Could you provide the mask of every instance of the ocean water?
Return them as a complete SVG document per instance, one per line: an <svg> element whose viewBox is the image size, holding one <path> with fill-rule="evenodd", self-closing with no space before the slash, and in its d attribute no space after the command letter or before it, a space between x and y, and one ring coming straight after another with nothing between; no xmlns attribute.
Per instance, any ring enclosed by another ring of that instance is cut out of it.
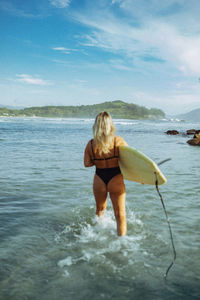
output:
<svg viewBox="0 0 200 300"><path fill-rule="evenodd" d="M164 199L172 229L177 254L177 258L165 281L163 276L173 257L169 233L163 209L155 187L126 181L128 236L119 238L116 234L116 226L110 200L107 211L102 219L98 220L95 216L95 206L92 190L94 168L83 168L83 153L87 142L92 136L92 126L94 120L80 119L9 118L0 118L0 268L0 300L27 300L104 299L160 299L168 300L175 299L187 300L200 299L200 211L199 188L200 173L199 162L200 148L189 146L186 142L189 138L184 134L187 129L200 129L200 125L183 122L114 120L117 131L130 145L140 150L157 162L168 158L172 159L160 167L168 180L165 185L160 186L160 191ZM169 136L164 133L167 129L177 129L182 133L177 136Z"/></svg>

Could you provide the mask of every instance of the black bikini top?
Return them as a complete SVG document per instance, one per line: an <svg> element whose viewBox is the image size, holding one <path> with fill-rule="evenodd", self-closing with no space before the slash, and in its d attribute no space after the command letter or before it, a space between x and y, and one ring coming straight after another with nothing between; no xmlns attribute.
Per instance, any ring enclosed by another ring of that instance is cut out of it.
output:
<svg viewBox="0 0 200 300"><path fill-rule="evenodd" d="M119 158L119 155L116 155L116 151L115 138L114 139L114 156L102 158L95 158L95 156L93 148L93 139L91 140L91 144L93 159L91 160L96 161L94 160L98 161L111 160L109 159Z"/></svg>

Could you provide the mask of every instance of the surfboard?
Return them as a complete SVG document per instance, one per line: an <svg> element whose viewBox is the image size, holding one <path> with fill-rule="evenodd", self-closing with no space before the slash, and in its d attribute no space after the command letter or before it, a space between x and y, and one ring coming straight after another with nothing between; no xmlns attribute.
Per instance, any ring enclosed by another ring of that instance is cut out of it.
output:
<svg viewBox="0 0 200 300"><path fill-rule="evenodd" d="M159 168L154 161L147 156L141 152L135 149L128 146L119 146L119 166L123 175L124 179L137 182L144 184L155 185L156 179L157 179L159 185L163 184L167 181L165 177Z"/></svg>

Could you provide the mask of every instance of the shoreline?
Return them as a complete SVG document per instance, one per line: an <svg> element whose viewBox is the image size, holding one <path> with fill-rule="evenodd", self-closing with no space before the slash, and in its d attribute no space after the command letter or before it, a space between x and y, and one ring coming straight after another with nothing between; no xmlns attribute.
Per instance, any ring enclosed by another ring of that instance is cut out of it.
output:
<svg viewBox="0 0 200 300"><path fill-rule="evenodd" d="M95 115L94 117L85 116L64 117L62 116L41 116L31 115L33 116L21 115L17 116L13 115L0 115L0 118L17 118L21 119L25 118L36 119L75 119L93 120L95 119ZM180 120L182 119L174 118L135 118L117 117L112 117L113 120L121 120L140 121L156 121L169 122L184 123L186 122L193 123L192 121Z"/></svg>

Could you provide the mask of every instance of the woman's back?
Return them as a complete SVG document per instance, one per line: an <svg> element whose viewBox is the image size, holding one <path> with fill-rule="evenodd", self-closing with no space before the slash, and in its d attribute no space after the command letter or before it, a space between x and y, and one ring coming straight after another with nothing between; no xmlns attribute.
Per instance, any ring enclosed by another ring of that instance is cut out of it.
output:
<svg viewBox="0 0 200 300"><path fill-rule="evenodd" d="M114 136L113 140L110 145L109 152L107 153L99 153L98 148L95 143L94 139L88 142L88 144L86 148L86 157L90 156L90 159L97 168L111 168L118 167L119 151L119 146L122 145L127 145L127 144L122 137L118 136Z"/></svg>

